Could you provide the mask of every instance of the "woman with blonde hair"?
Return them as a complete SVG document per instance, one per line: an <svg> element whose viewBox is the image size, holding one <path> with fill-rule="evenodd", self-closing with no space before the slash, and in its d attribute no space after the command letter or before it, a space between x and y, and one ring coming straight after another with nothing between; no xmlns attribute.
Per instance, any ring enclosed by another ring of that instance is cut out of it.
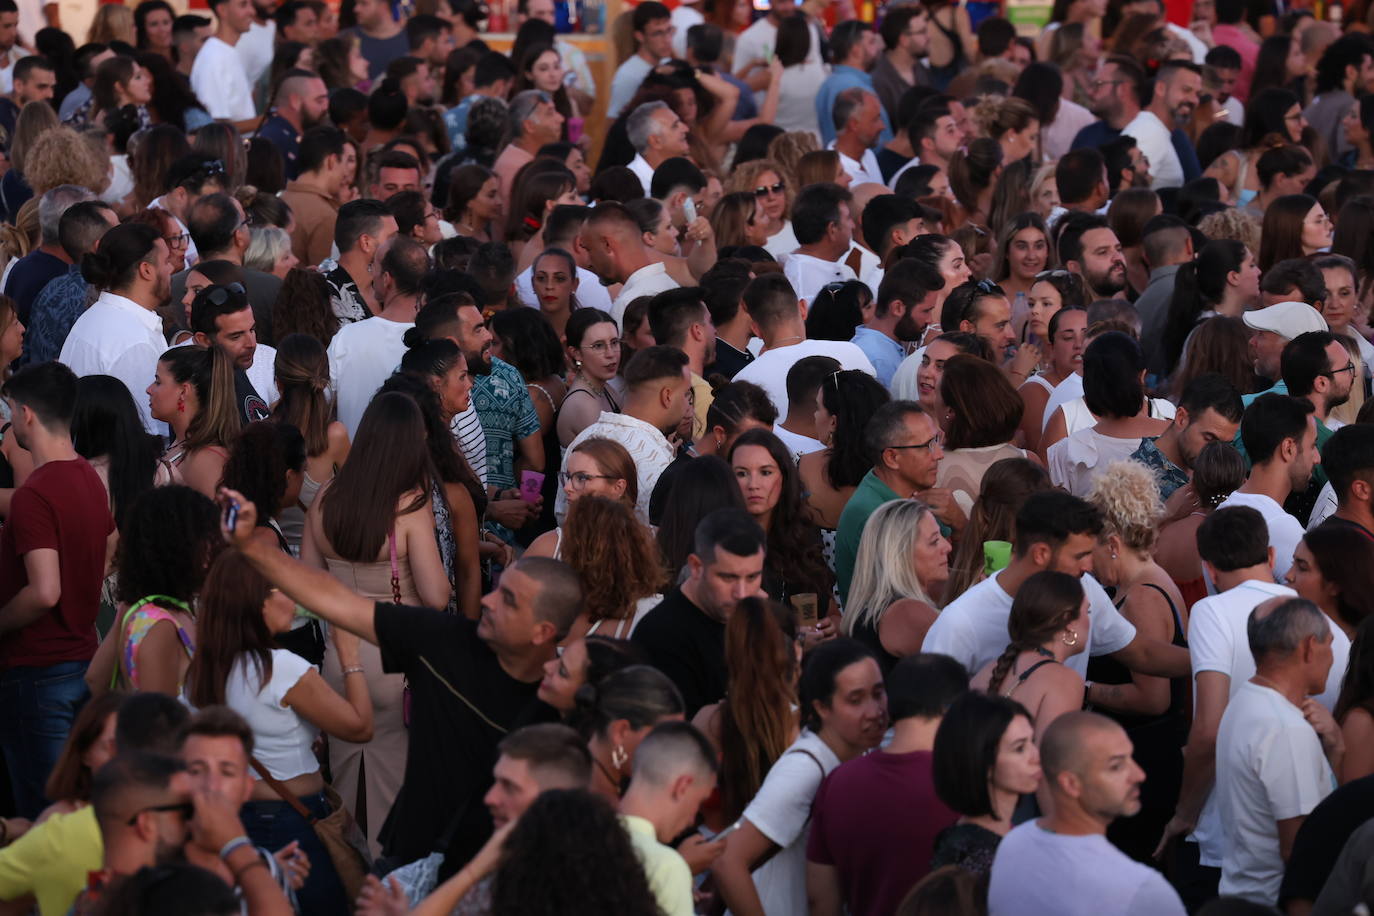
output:
<svg viewBox="0 0 1374 916"><path fill-rule="evenodd" d="M1002 151L1001 161L1004 167L1027 157L1038 151L1041 125L1035 108L1027 100L1017 97L990 95L984 97L974 108L970 114L982 134L998 142Z"/></svg>
<svg viewBox="0 0 1374 916"><path fill-rule="evenodd" d="M86 44L97 43L107 45L114 41L122 42L130 46L136 46L136 34L134 14L132 10L123 4L101 4L98 9L90 25L86 39Z"/></svg>
<svg viewBox="0 0 1374 916"><path fill-rule="evenodd" d="M821 146L815 134L806 130L792 130L771 139L767 148L767 158L777 163L784 171L784 178L793 179L792 183L798 188L805 186L796 180L798 164L804 155L821 150Z"/></svg>
<svg viewBox="0 0 1374 916"><path fill-rule="evenodd" d="M818 150L804 154L798 161L796 171L796 185L799 190L812 184L825 183L832 183L848 188L853 180L843 166L838 153L833 150Z"/></svg>
<svg viewBox="0 0 1374 916"><path fill-rule="evenodd" d="M892 500L878 507L865 526L857 553L853 577L840 624L842 634L857 639L872 649L885 675L903 657L920 652L927 631L938 615L938 599L948 578L951 547L929 507L915 499Z"/></svg>
<svg viewBox="0 0 1374 916"><path fill-rule="evenodd" d="M1060 204L1057 187L1056 172L1057 162L1047 162L1039 166L1031 180L1030 189L1030 201L1031 209L1044 220L1048 220L1049 216Z"/></svg>
<svg viewBox="0 0 1374 916"><path fill-rule="evenodd" d="M25 176L36 197L40 197L49 190L60 185L69 184L86 188L97 194L103 193L109 185L111 165L108 154L99 146L100 141L94 141L67 127L54 126L33 141L24 158ZM35 106L31 102L24 111ZM25 113L21 112L20 121L24 120Z"/></svg>
<svg viewBox="0 0 1374 916"><path fill-rule="evenodd" d="M0 224L0 261L3 261L5 274L0 276L0 283L4 282L10 269L18 259L23 257L38 245L40 233L38 217L38 199L31 197L20 206L17 215L11 215L11 221Z"/></svg>
<svg viewBox="0 0 1374 916"><path fill-rule="evenodd" d="M292 251L290 234L283 228L275 226L253 227L250 231L250 244L243 257L246 268L270 274L282 279L295 267L299 264L299 260Z"/></svg>
<svg viewBox="0 0 1374 916"><path fill-rule="evenodd" d="M44 102L33 102L24 106L17 119L9 148L10 168L0 180L0 206L3 213L13 219L22 205L36 195L27 176L28 152L36 141L48 132L58 127L60 123L52 106Z"/></svg>
<svg viewBox="0 0 1374 916"><path fill-rule="evenodd" d="M710 219L714 236L719 250L727 247L751 246L764 247L768 238L766 220L757 198L750 192L733 192L724 195L712 211Z"/></svg>
<svg viewBox="0 0 1374 916"><path fill-rule="evenodd" d="M766 221L768 237L765 247L773 254L790 253L799 246L790 222L790 208L796 189L786 179L783 167L771 159L760 159L747 162L732 171L724 186L725 192L751 192L759 202Z"/></svg>

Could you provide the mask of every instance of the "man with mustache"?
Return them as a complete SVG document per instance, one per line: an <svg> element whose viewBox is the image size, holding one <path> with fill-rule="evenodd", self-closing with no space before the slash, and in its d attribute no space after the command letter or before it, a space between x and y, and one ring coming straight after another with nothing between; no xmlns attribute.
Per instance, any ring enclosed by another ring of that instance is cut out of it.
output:
<svg viewBox="0 0 1374 916"><path fill-rule="evenodd" d="M1057 227L1059 231L1057 246L1060 260L1066 269L1082 277L1093 300L1112 298L1126 288L1126 268L1121 243L1105 219L1097 214L1070 213L1063 217Z"/></svg>
<svg viewBox="0 0 1374 916"><path fill-rule="evenodd" d="M1188 122L1198 104L1201 85L1200 69L1194 64L1184 61L1166 61L1160 68L1155 80L1153 97L1148 107L1144 109L1123 129L1122 134L1133 138L1149 163L1154 177L1150 187L1155 190L1181 187L1189 177L1175 138L1176 131ZM1191 152L1191 144L1184 143Z"/></svg>

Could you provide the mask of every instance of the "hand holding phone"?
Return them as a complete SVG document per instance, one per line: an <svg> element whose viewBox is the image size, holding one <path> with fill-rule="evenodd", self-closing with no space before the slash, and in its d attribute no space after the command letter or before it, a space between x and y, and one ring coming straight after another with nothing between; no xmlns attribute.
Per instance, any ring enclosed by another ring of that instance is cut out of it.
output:
<svg viewBox="0 0 1374 916"><path fill-rule="evenodd" d="M688 225L694 223L698 217L695 201L692 197L688 196L684 201L683 205L685 218Z"/></svg>
<svg viewBox="0 0 1374 916"><path fill-rule="evenodd" d="M521 483L519 491L519 499L529 503L535 503L540 497L545 477L544 473L526 470L521 472Z"/></svg>

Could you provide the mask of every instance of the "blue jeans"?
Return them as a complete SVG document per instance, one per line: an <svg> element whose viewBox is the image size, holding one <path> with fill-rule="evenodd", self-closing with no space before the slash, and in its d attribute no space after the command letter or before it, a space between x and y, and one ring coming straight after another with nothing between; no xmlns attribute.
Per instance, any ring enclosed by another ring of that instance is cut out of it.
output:
<svg viewBox="0 0 1374 916"><path fill-rule="evenodd" d="M284 801L250 801L242 807L240 814L248 836L254 844L274 853L295 840L309 859L311 867L305 885L296 892L302 914L316 916L346 916L352 909L328 851L316 835L313 827ZM324 818L331 812L323 792L299 798L300 802L317 818Z"/></svg>
<svg viewBox="0 0 1374 916"><path fill-rule="evenodd" d="M44 667L16 667L0 672L0 744L9 770L16 812L20 817L35 818L46 807L45 784L61 753L75 718L90 695L84 677L89 663L73 661Z"/></svg>

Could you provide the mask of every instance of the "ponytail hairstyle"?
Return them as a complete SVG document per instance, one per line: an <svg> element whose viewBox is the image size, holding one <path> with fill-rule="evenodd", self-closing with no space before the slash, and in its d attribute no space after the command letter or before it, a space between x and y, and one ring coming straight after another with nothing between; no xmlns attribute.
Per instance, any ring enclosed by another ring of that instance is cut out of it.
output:
<svg viewBox="0 0 1374 916"><path fill-rule="evenodd" d="M274 369L274 376L281 396L272 411L272 420L296 427L304 437L308 456L317 457L329 449L328 429L334 418L334 410L325 393L330 381L330 373L325 346L316 337L293 332L278 341Z"/></svg>
<svg viewBox="0 0 1374 916"><path fill-rule="evenodd" d="M242 421L235 393L234 364L232 357L220 346L205 348L185 346L170 349L163 353L158 362L165 363L177 384L191 384L197 397L198 408L187 429L183 445L187 454L209 446L216 446L228 449L240 432Z"/></svg>
<svg viewBox="0 0 1374 916"><path fill-rule="evenodd" d="M988 137L978 137L970 141L966 150L959 150L954 153L949 163L948 176L951 188L959 204L971 213L978 210L978 196L992 185L995 172L1002 163L1002 151L999 142Z"/></svg>
<svg viewBox="0 0 1374 916"><path fill-rule="evenodd" d="M762 784L766 774L790 743L796 692L797 661L794 648L797 631L796 613L782 604L754 596L740 601L725 626L726 695L719 707L721 762L719 778L723 816L730 821L737 819Z"/></svg>
<svg viewBox="0 0 1374 916"><path fill-rule="evenodd" d="M86 281L100 290L118 291L126 289L135 280L140 263L154 263L159 232L149 224L125 222L110 229L100 238L99 250L85 253L81 261L81 274Z"/></svg>
<svg viewBox="0 0 1374 916"><path fill-rule="evenodd" d="M1287 142L1279 135L1270 135L1264 139L1268 148L1257 158L1256 171L1261 187L1266 190L1271 186L1274 179L1281 175L1286 177L1297 175L1314 164L1309 152L1303 148Z"/></svg>
<svg viewBox="0 0 1374 916"><path fill-rule="evenodd" d="M401 359L400 370L433 381L439 380L455 367L463 356L461 348L454 342L447 338L428 339L417 327L408 328L403 337L403 342L407 348Z"/></svg>
<svg viewBox="0 0 1374 916"><path fill-rule="evenodd" d="M667 676L649 665L635 664L608 674L597 683L586 682L576 691L573 726L588 740L604 735L613 722L625 719L634 730L651 727L667 717L684 715L685 707L680 691Z"/></svg>
<svg viewBox="0 0 1374 916"><path fill-rule="evenodd" d="M1014 598L1008 621L1008 631L1011 641L995 663L987 690L989 694L997 695L1017 656L1022 652L1040 647L1077 618L1084 598L1084 592L1079 578L1067 574L1048 570L1033 574L1022 585Z"/></svg>
<svg viewBox="0 0 1374 916"><path fill-rule="evenodd" d="M1008 97L997 95L989 95L983 97L969 114L985 136L997 140L1010 130L1024 131L1034 121L1040 120L1035 107L1027 100L1016 96Z"/></svg>
<svg viewBox="0 0 1374 916"><path fill-rule="evenodd" d="M1194 260L1181 266L1176 273L1175 286L1168 308L1163 341L1166 360L1166 375L1172 374L1180 362L1186 341L1200 319L1202 312L1216 308L1224 296L1227 274L1240 270L1248 251L1244 243L1231 239L1214 239L1207 242L1197 254Z"/></svg>

